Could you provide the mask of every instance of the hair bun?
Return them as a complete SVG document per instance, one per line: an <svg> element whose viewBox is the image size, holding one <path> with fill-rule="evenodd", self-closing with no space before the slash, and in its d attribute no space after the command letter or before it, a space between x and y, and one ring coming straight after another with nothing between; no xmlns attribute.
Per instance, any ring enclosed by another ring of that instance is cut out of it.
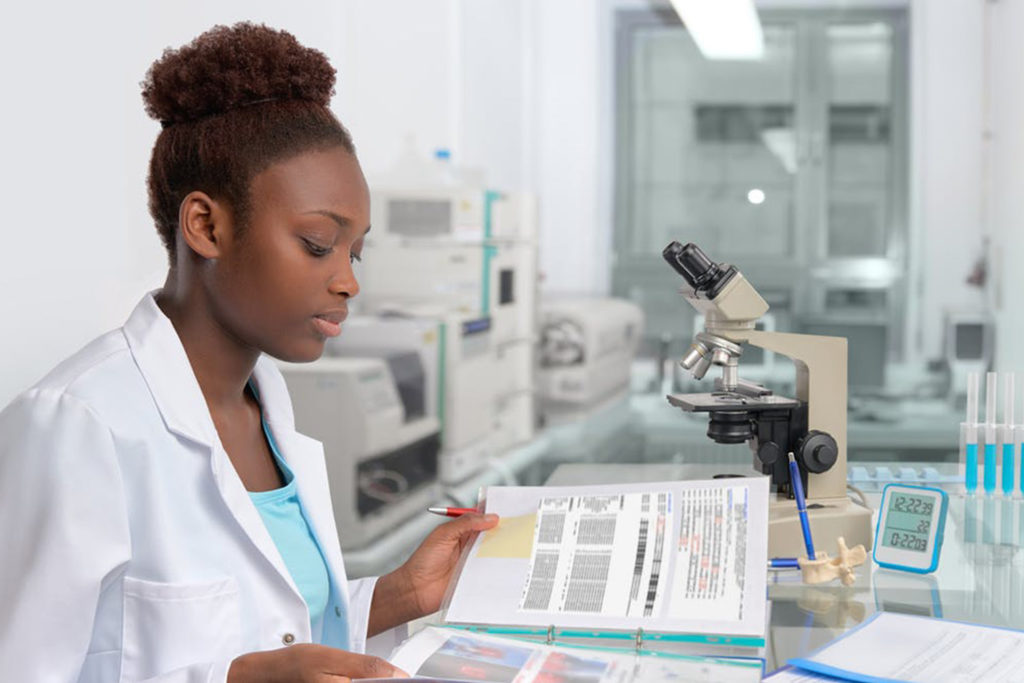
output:
<svg viewBox="0 0 1024 683"><path fill-rule="evenodd" d="M334 91L335 71L322 52L301 45L291 33L244 21L232 26L216 26L178 49L168 49L150 68L141 86L147 114L166 125L194 120L268 100L308 100L327 106Z"/></svg>

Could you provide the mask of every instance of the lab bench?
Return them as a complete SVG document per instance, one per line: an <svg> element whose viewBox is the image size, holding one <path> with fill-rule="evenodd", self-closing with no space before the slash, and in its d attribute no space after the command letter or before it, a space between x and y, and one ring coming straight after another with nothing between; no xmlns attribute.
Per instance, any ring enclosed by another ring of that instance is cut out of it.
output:
<svg viewBox="0 0 1024 683"><path fill-rule="evenodd" d="M916 574L880 568L870 559L856 570L856 583L846 587L837 581L811 586L802 583L799 571L770 571L768 579L770 614L766 653L767 672L784 665L791 658L807 655L859 624L876 611L892 611L1016 629L1024 627L1024 502L1021 498L964 496L962 484L956 482L956 464L940 463L929 466L948 481L941 485L951 496L939 568L932 574ZM633 463L584 466L569 463L556 469L546 484L559 485L637 482L707 477L707 465L640 464ZM869 504L876 512L881 496L880 491L864 491ZM902 463L868 463L867 469L885 468L897 472ZM816 539L820 548L834 553L834 540Z"/></svg>

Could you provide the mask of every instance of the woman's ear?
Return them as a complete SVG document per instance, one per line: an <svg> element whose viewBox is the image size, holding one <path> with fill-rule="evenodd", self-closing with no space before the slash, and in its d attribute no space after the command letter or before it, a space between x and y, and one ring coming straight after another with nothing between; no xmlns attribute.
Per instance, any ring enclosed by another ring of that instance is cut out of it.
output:
<svg viewBox="0 0 1024 683"><path fill-rule="evenodd" d="M179 209L179 232L186 245L197 255L206 259L216 259L222 256L224 248L230 241L231 228L229 214L222 204L201 191L193 191L184 198Z"/></svg>

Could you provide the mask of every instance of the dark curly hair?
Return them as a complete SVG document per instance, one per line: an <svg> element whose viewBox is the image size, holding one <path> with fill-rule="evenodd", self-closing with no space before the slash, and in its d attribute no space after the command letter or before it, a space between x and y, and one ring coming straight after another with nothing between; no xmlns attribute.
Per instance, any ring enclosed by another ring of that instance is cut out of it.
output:
<svg viewBox="0 0 1024 683"><path fill-rule="evenodd" d="M327 108L334 91L335 71L322 52L302 46L291 33L249 23L230 26L216 26L177 50L169 49L151 66L141 87L147 113L163 125L151 155L148 179L149 209L173 267L179 208L186 194L201 190L215 199L227 201L239 230L245 227L250 209L249 188L252 178L271 164L309 150L341 146L354 155L354 147L348 132Z"/></svg>

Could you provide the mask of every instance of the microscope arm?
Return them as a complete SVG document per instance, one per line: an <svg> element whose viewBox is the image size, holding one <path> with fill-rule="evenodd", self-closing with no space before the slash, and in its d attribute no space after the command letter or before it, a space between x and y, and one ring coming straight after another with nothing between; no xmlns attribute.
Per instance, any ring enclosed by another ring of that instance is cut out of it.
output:
<svg viewBox="0 0 1024 683"><path fill-rule="evenodd" d="M847 481L847 344L846 338L750 330L709 328L708 331L738 343L748 343L785 356L793 360L796 367L796 398L808 405L808 429L826 432L834 438L837 446L836 463L827 471L810 478L806 494L809 501L831 498L845 498Z"/></svg>

